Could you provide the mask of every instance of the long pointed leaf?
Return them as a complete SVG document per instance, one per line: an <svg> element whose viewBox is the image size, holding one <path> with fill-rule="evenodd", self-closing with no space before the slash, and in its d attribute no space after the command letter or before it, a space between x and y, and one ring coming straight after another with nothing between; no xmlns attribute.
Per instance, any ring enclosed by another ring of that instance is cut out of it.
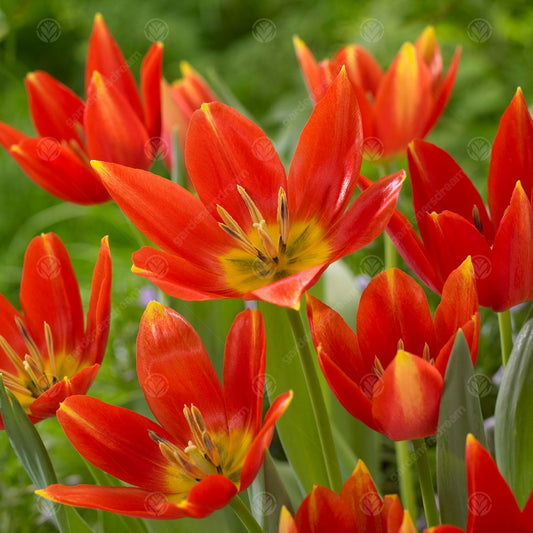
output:
<svg viewBox="0 0 533 533"><path fill-rule="evenodd" d="M444 381L444 387L440 407L437 437L437 484L442 522L465 529L467 520L467 488L465 460L466 437L470 432L486 447L481 408L475 379L469 348L462 331L459 331L448 363Z"/></svg>
<svg viewBox="0 0 533 533"><path fill-rule="evenodd" d="M0 412L8 438L15 452L36 488L41 489L58 482L50 459L45 447L37 431L12 392L4 387L2 376L0 374ZM68 520L64 508L51 502L46 509L54 519L61 533L69 533L70 529Z"/></svg>
<svg viewBox="0 0 533 533"><path fill-rule="evenodd" d="M499 468L515 495L517 502L520 507L524 506L533 488L533 355L533 318L529 318L525 323L517 337L506 368L496 403L495 414L495 436L496 460Z"/></svg>

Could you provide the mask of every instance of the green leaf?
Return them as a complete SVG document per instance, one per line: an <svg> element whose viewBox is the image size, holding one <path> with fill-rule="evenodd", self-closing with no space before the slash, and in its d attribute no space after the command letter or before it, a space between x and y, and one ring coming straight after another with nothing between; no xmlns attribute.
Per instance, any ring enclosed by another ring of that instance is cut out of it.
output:
<svg viewBox="0 0 533 533"><path fill-rule="evenodd" d="M313 410L295 343L285 309L261 301L259 305L264 318L267 342L267 369L265 379L265 386L270 402L279 394L289 390L294 390L294 397L288 409L279 420L276 425L285 453L306 493L311 491L314 483L325 486L329 485L327 472L321 449L320 441L313 414ZM307 332L308 337L298 342L308 342L311 334Z"/></svg>
<svg viewBox="0 0 533 533"><path fill-rule="evenodd" d="M467 492L465 458L466 437L470 432L486 447L482 414L479 399L479 383L474 373L470 351L461 329L457 335L450 357L445 375L443 392L440 407L438 428L436 437L437 443L437 484L442 522L462 528L466 528L468 496Z"/></svg>
<svg viewBox="0 0 533 533"><path fill-rule="evenodd" d="M529 319L525 323L517 337L506 368L496 403L495 412L495 437L496 461L501 472L509 484L515 496L519 506L523 508L533 488L533 416L533 319Z"/></svg>
<svg viewBox="0 0 533 533"><path fill-rule="evenodd" d="M16 398L10 390L4 387L3 380L0 373L0 412L7 436L15 452L36 488L41 489L58 482L49 456L39 434ZM54 518L60 531L64 533L70 533L69 523L64 508L51 502L44 504L47 512Z"/></svg>

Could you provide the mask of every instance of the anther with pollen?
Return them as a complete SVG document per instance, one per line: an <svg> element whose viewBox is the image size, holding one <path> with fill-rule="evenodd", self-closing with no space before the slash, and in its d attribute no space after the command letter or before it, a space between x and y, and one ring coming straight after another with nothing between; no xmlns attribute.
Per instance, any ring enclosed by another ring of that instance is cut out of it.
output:
<svg viewBox="0 0 533 533"><path fill-rule="evenodd" d="M479 211L477 205L474 205L472 211L472 215L475 227L482 235L483 233L483 227Z"/></svg>
<svg viewBox="0 0 533 533"><path fill-rule="evenodd" d="M275 267L279 262L280 256L284 254L286 249L289 231L289 222L288 205L285 190L280 187L278 195L277 221L279 236L278 243L276 244L269 231L264 217L259 209L248 193L241 185L237 185L237 189L247 208L251 218L253 228L256 230L260 240L262 250L255 246L248 236L231 215L221 206L217 204L217 211L223 222L219 223L220 227L229 235L238 242L241 247L249 253L257 257L266 264Z"/></svg>

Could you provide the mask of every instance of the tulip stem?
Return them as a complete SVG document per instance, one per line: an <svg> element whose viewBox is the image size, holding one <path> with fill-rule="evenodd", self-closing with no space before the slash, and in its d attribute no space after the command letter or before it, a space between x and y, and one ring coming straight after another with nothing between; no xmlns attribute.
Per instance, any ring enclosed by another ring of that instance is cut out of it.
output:
<svg viewBox="0 0 533 533"><path fill-rule="evenodd" d="M403 506L408 510L413 520L416 520L417 514L417 504L412 472L408 441L396 441L395 445L397 465L398 478L400 489L400 495Z"/></svg>
<svg viewBox="0 0 533 533"><path fill-rule="evenodd" d="M384 256L385 268L396 268L398 265L398 254L395 246L390 236L385 232L383 233L384 243Z"/></svg>
<svg viewBox="0 0 533 533"><path fill-rule="evenodd" d="M263 530L259 523L256 520L248 507L244 503L240 497L237 494L230 502L229 504L237 516L246 528L249 533L263 533Z"/></svg>
<svg viewBox="0 0 533 533"><path fill-rule="evenodd" d="M512 326L511 319L510 310L506 310L498 313L498 318L500 334L501 351L502 359L502 364L504 369L508 361L513 346L512 335Z"/></svg>
<svg viewBox="0 0 533 533"><path fill-rule="evenodd" d="M427 451L424 438L420 439L414 439L413 442L415 456L418 469L420 485L425 515L428 528L437 526L440 523L438 510L436 505L434 489L427 455Z"/></svg>
<svg viewBox="0 0 533 533"><path fill-rule="evenodd" d="M331 428L330 419L324 399L314 360L310 346L309 337L305 329L300 312L293 309L287 309L289 319L304 375L312 406L330 486L333 491L340 492L342 485L342 480L338 458Z"/></svg>

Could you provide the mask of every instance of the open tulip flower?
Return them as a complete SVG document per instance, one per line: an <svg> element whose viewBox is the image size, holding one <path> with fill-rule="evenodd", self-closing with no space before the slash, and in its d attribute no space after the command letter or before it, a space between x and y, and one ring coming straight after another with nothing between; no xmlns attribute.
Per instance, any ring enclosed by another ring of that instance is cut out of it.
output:
<svg viewBox="0 0 533 533"><path fill-rule="evenodd" d="M417 533L408 512L404 511L397 495L387 495L381 500L372 478L364 462L359 460L352 474L344 484L339 495L326 487L315 485L312 491L304 500L293 518L284 506L280 515L279 533L300 533L334 531L338 533L351 533L355 532L376 533Z"/></svg>
<svg viewBox="0 0 533 533"><path fill-rule="evenodd" d="M420 285L408 275L397 269L389 269L380 273L371 280L361 297L357 313L357 337L338 313L308 294L308 313L314 343L317 349L321 369L338 400L352 415L370 427L396 441L422 438L436 433L444 375L457 331L462 328L470 348L474 364L477 354L479 331L479 312L472 264L468 257L449 277L444 286L441 302L432 319L426 297Z"/></svg>
<svg viewBox="0 0 533 533"><path fill-rule="evenodd" d="M165 146L172 146L172 137L175 130L182 148L184 149L187 130L193 113L203 104L219 100L202 76L187 62L182 62L180 66L182 78L169 84L163 80L162 85L161 105L162 121L162 136ZM168 150L166 154L166 160L169 167L173 164L172 157L172 151Z"/></svg>
<svg viewBox="0 0 533 533"><path fill-rule="evenodd" d="M193 329L177 312L151 301L142 317L137 342L137 369L140 383L149 406L160 425L145 417L124 408L113 406L86 396L72 397L63 402L58 412L58 418L68 437L79 452L94 465L133 486L129 487L82 485L73 486L53 485L36 493L53 501L76 506L94 508L137 517L159 519L173 519L187 516L201 518L224 506L238 493L246 489L254 479L262 463L265 450L271 443L275 423L289 405L293 393L288 392L275 398L261 425L266 348L263 322L259 311L246 310L237 316L227 338L224 362L224 388L220 382L199 337Z"/></svg>
<svg viewBox="0 0 533 533"><path fill-rule="evenodd" d="M94 204L109 200L109 195L89 163L90 159L100 159L141 168L149 168L156 156L161 138L160 85L162 65L162 44L155 43L144 58L141 69L141 88L142 100L127 62L100 15L96 15L90 42L86 67L86 86L87 98L85 102L70 89L43 71L28 73L25 81L32 118L39 137L29 137L4 123L0 123L0 142L32 180L58 198L81 204Z"/></svg>
<svg viewBox="0 0 533 533"><path fill-rule="evenodd" d="M321 100L344 64L356 93L361 111L366 150L369 159L383 161L398 156L403 156L409 142L415 138L423 138L430 132L444 110L452 90L460 58L460 49L456 50L447 74L443 76L443 61L434 30L431 26L426 28L415 43L405 43L402 47L388 70L384 73L377 62L366 49L358 45L351 45L340 49L332 60L327 59L317 63L311 52L301 39L294 38L297 57L310 94L316 103Z"/></svg>
<svg viewBox="0 0 533 533"><path fill-rule="evenodd" d="M423 141L414 141L408 151L409 166L412 184L414 208L421 236L421 240L407 219L399 211L393 216L388 231L402 256L420 278L433 290L440 294L445 279L468 255L472 255L480 304L500 312L520 303L533 299L533 212L531 202L533 190L533 123L520 88L502 117L492 148L488 185L490 218L480 195L466 175L450 155L436 146Z"/></svg>
<svg viewBox="0 0 533 533"><path fill-rule="evenodd" d="M524 533L533 533L533 495L529 497L526 507L521 511L509 486L491 456L471 434L467 437L466 454L466 461L468 496L468 517L466 533L499 533L503 532ZM443 525L426 530L426 533L464 533L462 529L448 525Z"/></svg>
<svg viewBox="0 0 533 533"><path fill-rule="evenodd" d="M52 232L33 239L26 250L20 293L21 314L0 294L0 370L5 386L13 392L33 422L54 416L61 402L70 395L86 393L94 380L105 352L110 321L111 262L107 238L103 239L94 272L87 321L85 328L82 305L77 282L67 252L59 238Z"/></svg>
<svg viewBox="0 0 533 533"><path fill-rule="evenodd" d="M187 300L222 298L262 299L286 307L298 308L302 293L314 283L329 264L369 243L382 232L394 210L404 176L403 171L380 179L350 204L359 175L362 139L358 103L343 69L324 97L317 105L302 133L287 177L283 166L273 146L262 130L232 108L218 102L203 105L192 117L188 132L185 157L188 172L198 197L168 180L143 171L109 163L92 162L113 198L134 224L162 250L146 247L133 254L134 272L150 279L166 293Z"/></svg>

